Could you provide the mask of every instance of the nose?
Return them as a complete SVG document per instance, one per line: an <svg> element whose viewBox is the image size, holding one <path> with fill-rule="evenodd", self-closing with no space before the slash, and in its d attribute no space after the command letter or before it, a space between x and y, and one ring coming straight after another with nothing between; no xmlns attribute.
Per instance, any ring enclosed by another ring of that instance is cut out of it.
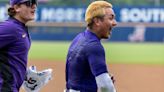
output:
<svg viewBox="0 0 164 92"><path fill-rule="evenodd" d="M113 24L111 25L116 26L117 25L117 21L115 20L113 20Z"/></svg>
<svg viewBox="0 0 164 92"><path fill-rule="evenodd" d="M31 8L34 9L37 7L36 3L35 5L34 3Z"/></svg>

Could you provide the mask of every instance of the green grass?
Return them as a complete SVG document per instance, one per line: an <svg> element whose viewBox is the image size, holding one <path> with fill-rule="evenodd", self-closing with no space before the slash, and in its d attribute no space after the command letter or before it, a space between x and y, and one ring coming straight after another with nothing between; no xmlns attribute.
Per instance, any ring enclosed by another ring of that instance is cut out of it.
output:
<svg viewBox="0 0 164 92"><path fill-rule="evenodd" d="M111 43L103 43L106 53L106 60L111 63L123 63L140 64L164 64L164 44L160 43L113 43L109 42ZM41 60L39 59L49 60L53 60L65 61L66 56L68 47L69 47L70 43L71 42L33 42L30 50L29 57L31 59L36 59Z"/></svg>
<svg viewBox="0 0 164 92"><path fill-rule="evenodd" d="M64 61L66 57L67 53L67 49L68 49L70 43L66 42L33 42L30 50L29 57L31 59L42 59L53 60L57 60Z"/></svg>
<svg viewBox="0 0 164 92"><path fill-rule="evenodd" d="M114 63L126 63L139 64L137 63L142 64L164 64L164 44L156 43L112 43L108 44L110 43L105 43L104 45L106 52L107 61L109 61L109 60L113 62Z"/></svg>

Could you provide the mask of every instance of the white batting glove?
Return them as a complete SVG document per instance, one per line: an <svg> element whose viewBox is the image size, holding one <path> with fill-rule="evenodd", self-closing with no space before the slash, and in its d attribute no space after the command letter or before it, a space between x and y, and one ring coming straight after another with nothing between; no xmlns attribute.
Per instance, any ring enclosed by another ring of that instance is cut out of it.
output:
<svg viewBox="0 0 164 92"><path fill-rule="evenodd" d="M23 86L24 90L27 92L39 92L39 90L49 82L50 79L51 81L52 77L52 69L46 69L41 71L37 71L36 68L36 66L31 66L27 69L27 73L26 78L22 86Z"/></svg>

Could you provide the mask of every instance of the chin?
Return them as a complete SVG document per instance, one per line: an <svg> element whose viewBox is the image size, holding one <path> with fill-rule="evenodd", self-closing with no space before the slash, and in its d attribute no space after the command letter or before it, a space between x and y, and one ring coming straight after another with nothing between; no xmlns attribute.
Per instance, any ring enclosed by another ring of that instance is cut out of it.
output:
<svg viewBox="0 0 164 92"><path fill-rule="evenodd" d="M101 38L105 39L108 39L110 37L108 36L105 36Z"/></svg>
<svg viewBox="0 0 164 92"><path fill-rule="evenodd" d="M103 38L107 39L111 38L111 35L110 34L105 37Z"/></svg>
<svg viewBox="0 0 164 92"><path fill-rule="evenodd" d="M29 22L30 21L34 20L34 18L29 18Z"/></svg>
<svg viewBox="0 0 164 92"><path fill-rule="evenodd" d="M33 20L36 18L34 17L29 18L32 20Z"/></svg>
<svg viewBox="0 0 164 92"><path fill-rule="evenodd" d="M109 35L108 38L111 38L111 35Z"/></svg>
<svg viewBox="0 0 164 92"><path fill-rule="evenodd" d="M36 18L34 17L36 16L32 15L28 17L30 18L28 19L34 20Z"/></svg>

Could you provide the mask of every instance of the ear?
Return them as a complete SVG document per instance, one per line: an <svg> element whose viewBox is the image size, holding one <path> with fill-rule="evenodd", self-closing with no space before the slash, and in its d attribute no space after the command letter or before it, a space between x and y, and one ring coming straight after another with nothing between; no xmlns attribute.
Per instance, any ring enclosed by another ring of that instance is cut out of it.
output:
<svg viewBox="0 0 164 92"><path fill-rule="evenodd" d="M99 26L101 21L100 20L99 18L94 18L93 20L95 25Z"/></svg>
<svg viewBox="0 0 164 92"><path fill-rule="evenodd" d="M16 5L14 5L14 8L16 12L20 12L20 6Z"/></svg>

